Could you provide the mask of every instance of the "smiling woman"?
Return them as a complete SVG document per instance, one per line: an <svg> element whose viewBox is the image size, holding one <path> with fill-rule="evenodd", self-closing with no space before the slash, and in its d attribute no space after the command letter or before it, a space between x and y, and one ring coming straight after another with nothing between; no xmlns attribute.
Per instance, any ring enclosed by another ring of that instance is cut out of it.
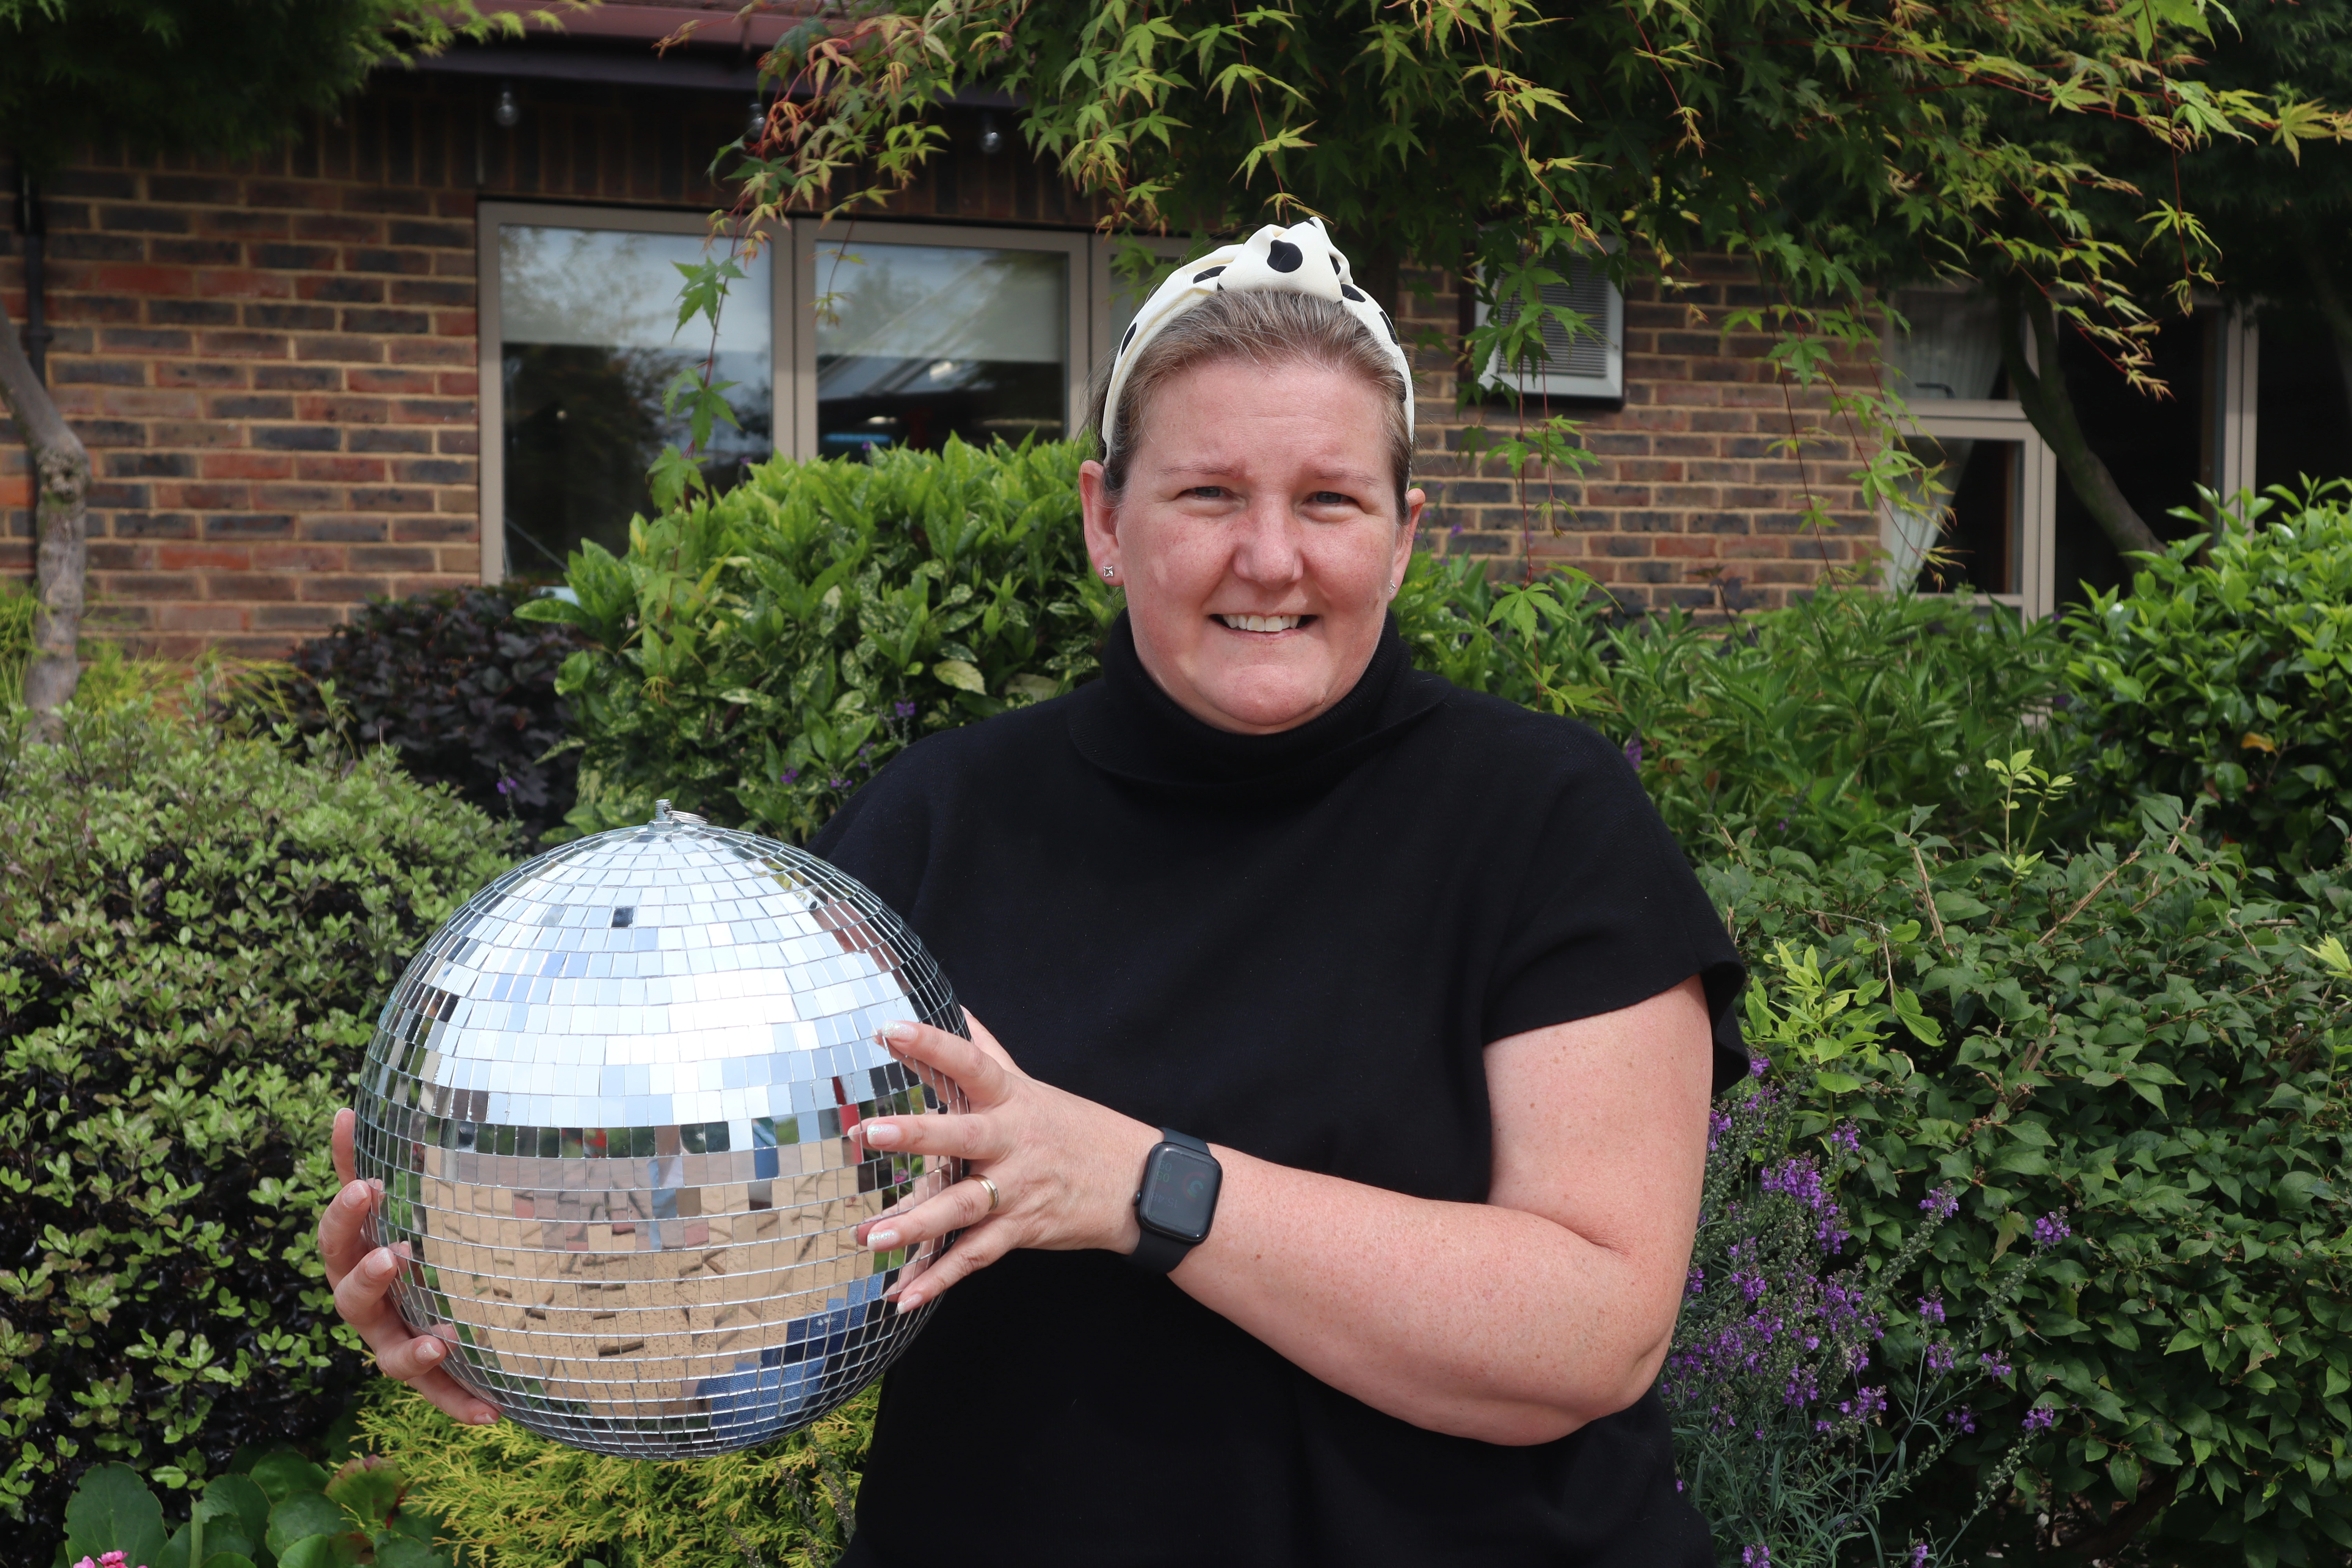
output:
<svg viewBox="0 0 2352 1568"><path fill-rule="evenodd" d="M849 1137L923 1159L929 1183L857 1229L877 1254L956 1236L934 1265L900 1275L893 1300L938 1309L884 1385L850 1564L1139 1564L1705 1568L1708 1531L1679 1494L1655 1380L1681 1297L1697 1215L1709 1094L1744 1066L1730 1005L1742 972L1720 924L1619 749L1580 725L1469 693L1411 668L1388 612L1423 500L1407 487L1412 412L1402 349L1315 222L1227 246L1168 282L1138 316L1097 406L1107 457L1083 468L1087 541L1097 570L1129 595L1096 683L912 746L851 800L814 845L919 930L971 1011L971 1037L893 1025L889 1049L956 1080L966 1111L864 1121ZM391 1371L458 1414L488 1418L381 1306L388 1268L356 1247L362 1188L321 1228L338 1302Z"/></svg>

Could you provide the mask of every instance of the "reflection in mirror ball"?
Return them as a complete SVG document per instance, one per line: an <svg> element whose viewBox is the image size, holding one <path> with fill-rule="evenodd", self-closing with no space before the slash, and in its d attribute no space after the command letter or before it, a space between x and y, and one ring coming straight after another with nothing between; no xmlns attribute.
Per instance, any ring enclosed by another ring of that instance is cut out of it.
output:
<svg viewBox="0 0 2352 1568"><path fill-rule="evenodd" d="M509 872L468 902L414 959L387 1003L365 1059L358 1104L358 1173L383 1183L378 1239L412 1247L396 1299L412 1328L454 1339L449 1372L531 1431L600 1453L667 1459L740 1448L809 1424L866 1386L919 1330L929 1308L902 1316L884 1294L940 1248L867 1254L854 1230L926 1179L920 1157L874 1154L843 1135L864 1116L939 1110L956 1091L898 1065L874 1040L882 1023L910 1018L964 1033L949 984L910 931L865 888L803 851L671 813L664 801L651 823L567 844Z"/></svg>

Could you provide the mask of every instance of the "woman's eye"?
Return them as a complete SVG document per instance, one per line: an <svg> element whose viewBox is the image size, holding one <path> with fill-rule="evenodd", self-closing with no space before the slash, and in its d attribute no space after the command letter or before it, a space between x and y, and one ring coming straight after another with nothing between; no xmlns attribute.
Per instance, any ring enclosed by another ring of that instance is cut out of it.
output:
<svg viewBox="0 0 2352 1568"><path fill-rule="evenodd" d="M1183 499L1220 500L1224 498L1227 493L1223 487L1209 485L1191 487L1181 493Z"/></svg>
<svg viewBox="0 0 2352 1568"><path fill-rule="evenodd" d="M1307 498L1307 504L1318 506L1339 506L1353 505L1352 499L1341 493L1328 491L1314 492Z"/></svg>

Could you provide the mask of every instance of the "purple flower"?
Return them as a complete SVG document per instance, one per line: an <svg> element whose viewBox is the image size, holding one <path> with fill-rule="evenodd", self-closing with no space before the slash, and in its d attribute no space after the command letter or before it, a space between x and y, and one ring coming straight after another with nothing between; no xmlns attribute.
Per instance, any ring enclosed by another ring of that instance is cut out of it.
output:
<svg viewBox="0 0 2352 1568"><path fill-rule="evenodd" d="M1749 1068L1749 1077L1761 1079L1769 1069L1771 1064L1769 1057L1759 1051L1752 1053Z"/></svg>
<svg viewBox="0 0 2352 1568"><path fill-rule="evenodd" d="M1705 1279L1705 1269L1698 1268L1693 1268L1690 1272L1686 1287L1686 1295L1696 1296L1702 1293Z"/></svg>
<svg viewBox="0 0 2352 1568"><path fill-rule="evenodd" d="M1885 1387L1858 1387L1853 1399L1840 1403L1840 1413L1859 1421L1865 1420L1885 1411L1887 1406Z"/></svg>
<svg viewBox="0 0 2352 1568"><path fill-rule="evenodd" d="M779 783L785 785L790 785L795 783L800 776L799 770L792 769L785 771L779 775Z"/></svg>
<svg viewBox="0 0 2352 1568"><path fill-rule="evenodd" d="M1994 1352L1986 1352L1979 1358L1988 1375L1995 1377L2005 1377L2011 1375L2014 1370L2012 1365Z"/></svg>
<svg viewBox="0 0 2352 1568"><path fill-rule="evenodd" d="M1925 1357L1927 1367L1931 1373L1939 1376L1950 1373L1956 1364L1956 1358L1953 1350L1948 1344L1938 1342L1931 1342L1927 1347Z"/></svg>
<svg viewBox="0 0 2352 1568"><path fill-rule="evenodd" d="M1790 819L1785 816L1778 820L1778 831L1785 835L1790 830Z"/></svg>
<svg viewBox="0 0 2352 1568"><path fill-rule="evenodd" d="M1963 1433L1973 1435L1976 1429L1976 1415L1970 1407L1964 1405L1946 1416L1947 1423L1959 1426Z"/></svg>
<svg viewBox="0 0 2352 1568"><path fill-rule="evenodd" d="M509 794L516 786L516 781L509 777L501 777L496 785L497 791L502 796Z"/></svg>
<svg viewBox="0 0 2352 1568"><path fill-rule="evenodd" d="M1624 745L1623 753L1630 765L1638 770L1643 761L1643 752L1641 737L1637 734Z"/></svg>
<svg viewBox="0 0 2352 1568"><path fill-rule="evenodd" d="M1708 1152L1714 1152L1721 1138L1729 1131L1732 1124L1728 1114L1718 1110L1710 1110L1708 1120Z"/></svg>
<svg viewBox="0 0 2352 1568"><path fill-rule="evenodd" d="M1931 1296L1919 1299L1918 1305L1919 1314L1923 1321L1939 1326L1946 1322L1946 1309L1938 1297Z"/></svg>
<svg viewBox="0 0 2352 1568"><path fill-rule="evenodd" d="M1928 1546L1924 1542L1919 1542L1913 1545L1906 1558L1906 1568L1926 1568L1930 1554Z"/></svg>
<svg viewBox="0 0 2352 1568"><path fill-rule="evenodd" d="M1743 1568L1769 1568L1771 1554L1768 1545L1757 1544L1743 1549L1742 1557Z"/></svg>
<svg viewBox="0 0 2352 1568"><path fill-rule="evenodd" d="M2035 1222L2033 1228L2034 1242L2038 1250L2048 1250L2071 1237L2071 1228L2064 1218L2063 1210L2046 1215Z"/></svg>
<svg viewBox="0 0 2352 1568"><path fill-rule="evenodd" d="M1949 1217L1958 1207L1958 1196L1948 1184L1937 1188L1920 1203L1919 1207L1939 1220Z"/></svg>
<svg viewBox="0 0 2352 1568"><path fill-rule="evenodd" d="M828 780L829 788L839 789L846 787L849 782L848 778L837 776Z"/></svg>
<svg viewBox="0 0 2352 1568"><path fill-rule="evenodd" d="M1858 1154L1861 1151L1861 1138L1858 1126L1850 1121L1835 1127L1828 1136L1828 1142L1832 1149L1848 1153Z"/></svg>
<svg viewBox="0 0 2352 1568"><path fill-rule="evenodd" d="M916 703L909 701L899 701L893 704L894 716L902 720L912 717L916 711Z"/></svg>
<svg viewBox="0 0 2352 1568"><path fill-rule="evenodd" d="M2038 1432L2047 1429L2054 1424L2058 1413L2055 1407L2037 1405L2027 1413L2022 1422L2023 1429L2028 1432Z"/></svg>

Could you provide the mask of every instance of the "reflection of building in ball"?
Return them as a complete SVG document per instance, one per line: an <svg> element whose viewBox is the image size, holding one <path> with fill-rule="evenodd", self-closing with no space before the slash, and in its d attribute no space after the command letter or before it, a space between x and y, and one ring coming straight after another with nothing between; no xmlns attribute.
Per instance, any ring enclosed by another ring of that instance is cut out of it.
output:
<svg viewBox="0 0 2352 1568"><path fill-rule="evenodd" d="M919 1161L870 1154L843 1134L863 1116L940 1109L940 1095L874 1043L880 1024L908 1017L962 1032L947 982L906 927L864 888L804 852L671 814L664 802L652 823L565 845L510 872L464 906L412 962L384 1010L361 1075L359 1173L384 1183L379 1239L409 1242L415 1262L397 1289L402 1312L417 1331L454 1333L453 1375L535 1432L605 1453L671 1458L735 1448L810 1423L866 1384L921 1325L882 1299L905 1268L937 1252L866 1254L854 1230L925 1180Z"/></svg>

